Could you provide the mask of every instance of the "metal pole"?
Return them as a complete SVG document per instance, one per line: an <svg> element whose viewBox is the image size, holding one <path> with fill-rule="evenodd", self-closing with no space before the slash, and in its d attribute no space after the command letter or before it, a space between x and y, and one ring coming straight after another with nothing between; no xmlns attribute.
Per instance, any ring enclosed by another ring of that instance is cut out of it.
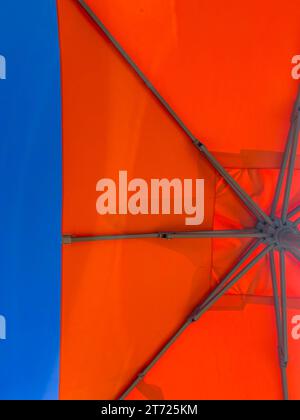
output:
<svg viewBox="0 0 300 420"><path fill-rule="evenodd" d="M143 371L137 375L137 376L131 384L119 398L121 400L125 399L129 393L133 390L151 369L156 363L165 353L176 340L188 327L192 323L199 319L198 312L196 315L194 310L192 313L184 323L179 329L172 337L153 358ZM218 293L212 300L210 296L203 302L202 314L208 310L214 302L225 294L227 290L231 287L247 272L261 259L273 248L273 245L270 245L261 252L239 272L223 290Z"/></svg>
<svg viewBox="0 0 300 420"><path fill-rule="evenodd" d="M281 378L283 394L284 400L288 399L288 391L287 374L285 365L283 359L283 338L282 325L280 305L278 288L278 284L274 252L272 249L270 252L270 263L272 283L274 303L276 320L276 324L278 343L278 350L279 362L281 374Z"/></svg>
<svg viewBox="0 0 300 420"><path fill-rule="evenodd" d="M63 237L63 243L65 244L80 243L84 242L107 241L113 240L136 239L158 238L161 239L184 239L219 238L265 238L266 234L259 231L255 229L251 230L235 230L205 231L183 232L169 232L147 233L142 233L126 234L91 236L93 235L87 236L65 235Z"/></svg>
<svg viewBox="0 0 300 420"><path fill-rule="evenodd" d="M271 219L265 213L243 189L239 185L231 176L217 161L207 150L205 146L196 138L181 119L162 96L150 81L144 74L124 49L89 6L88 6L84 0L77 0L79 3L110 41L121 55L136 73L164 108L171 116L190 139L197 149L203 153L217 172L221 175L249 209L251 211L257 216L259 220L264 220L267 224L272 224Z"/></svg>

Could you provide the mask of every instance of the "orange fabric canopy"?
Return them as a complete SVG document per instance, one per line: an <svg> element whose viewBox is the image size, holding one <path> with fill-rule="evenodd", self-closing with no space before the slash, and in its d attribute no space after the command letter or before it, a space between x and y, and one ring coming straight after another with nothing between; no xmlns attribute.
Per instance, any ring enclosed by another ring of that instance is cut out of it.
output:
<svg viewBox="0 0 300 420"><path fill-rule="evenodd" d="M86 0L87 4L123 47L198 139L214 154L229 173L266 213L270 212L298 84L291 76L291 58L298 52L300 35L300 10L298 1L255 0L247 5L237 0L223 2L168 0ZM58 0L62 62L64 183L63 234L102 235L186 230L184 215L99 215L96 211L96 182L102 178L117 179L119 170L126 170L131 178L205 179L205 220L201 226L188 227L192 230L255 229L255 219L201 153L197 151L182 131L76 0ZM177 330L191 312L216 286L249 245L250 239L207 239L145 239L79 243L63 246L63 283L61 369L60 396L64 399L114 399L121 395L162 346ZM276 339L276 327L269 259L266 255L198 321L185 331L129 395L132 399L278 399L282 397ZM292 336L293 321L300 312L300 285L298 278L299 261L290 255L286 261L288 277L287 286L289 354L288 380L291 398L300 399L300 341ZM289 210L299 205L300 162L297 158Z"/></svg>

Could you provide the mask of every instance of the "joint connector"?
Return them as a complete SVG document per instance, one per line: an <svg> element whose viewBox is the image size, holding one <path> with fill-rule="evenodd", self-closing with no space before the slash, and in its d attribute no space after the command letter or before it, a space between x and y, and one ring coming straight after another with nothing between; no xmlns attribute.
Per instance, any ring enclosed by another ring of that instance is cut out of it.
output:
<svg viewBox="0 0 300 420"><path fill-rule="evenodd" d="M198 321L199 318L201 313L201 306L198 306L193 312L189 318L188 317L188 322L192 323Z"/></svg>
<svg viewBox="0 0 300 420"><path fill-rule="evenodd" d="M70 235L64 235L62 239L62 243L65 245L67 245L72 244L72 236Z"/></svg>
<svg viewBox="0 0 300 420"><path fill-rule="evenodd" d="M291 116L291 121L292 123L296 121L300 116L300 103L297 103L294 108Z"/></svg>
<svg viewBox="0 0 300 420"><path fill-rule="evenodd" d="M196 147L201 149L203 147L203 143L201 143L198 139L194 139L193 142L193 143Z"/></svg>
<svg viewBox="0 0 300 420"><path fill-rule="evenodd" d="M279 347L279 351L280 365L283 368L287 368L288 362L288 361L281 347Z"/></svg>
<svg viewBox="0 0 300 420"><path fill-rule="evenodd" d="M296 122L300 115L300 108L297 110L292 114L291 121L292 124Z"/></svg>
<svg viewBox="0 0 300 420"><path fill-rule="evenodd" d="M168 233L160 233L159 236L160 239L163 239L170 240L171 238Z"/></svg>
<svg viewBox="0 0 300 420"><path fill-rule="evenodd" d="M153 90L154 87L153 87L152 83L148 80L144 80L144 82L148 89Z"/></svg>
<svg viewBox="0 0 300 420"><path fill-rule="evenodd" d="M280 366L285 369L287 368L288 362L284 360L280 360Z"/></svg>

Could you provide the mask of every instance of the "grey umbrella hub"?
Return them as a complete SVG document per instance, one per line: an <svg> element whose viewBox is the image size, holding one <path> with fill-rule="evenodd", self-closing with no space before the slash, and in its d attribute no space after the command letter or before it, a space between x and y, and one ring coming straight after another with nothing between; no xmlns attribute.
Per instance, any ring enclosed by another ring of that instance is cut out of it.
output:
<svg viewBox="0 0 300 420"><path fill-rule="evenodd" d="M265 225L261 223L258 224L257 228L260 232L265 234L265 240L269 243L274 245L274 247L280 250L293 250L299 253L300 249L300 232L297 223L292 222L288 220L285 222L283 222L282 218L275 218L272 225Z"/></svg>
<svg viewBox="0 0 300 420"><path fill-rule="evenodd" d="M300 205L289 212L291 190L296 160L300 127L300 89L292 112L290 129L275 192L270 215L261 209L208 150L203 143L198 140L138 67L123 48L108 30L84 0L77 0L93 21L106 36L128 64L142 80L170 116L179 126L194 145L199 153L203 154L211 165L223 178L236 194L245 206L257 219L256 229L214 231L172 232L140 233L115 235L79 236L72 234L63 236L63 244L68 245L87 242L149 238L155 238L161 240L168 240L182 238L190 239L201 238L253 238L252 243L220 282L199 304L187 318L179 329L162 347L146 366L132 381L123 392L118 399L124 399L144 377L177 339L192 323L196 321L219 299L233 286L254 266L266 256L269 256L278 343L278 352L283 394L284 399L288 400L288 382L287 377L288 355L287 302L286 283L287 285L285 257L288 252L300 261L300 232L298 228L300 218L292 220L300 211ZM279 282L276 265L275 252L279 252ZM283 194L283 206L279 209L279 200ZM277 216L280 210L281 216Z"/></svg>

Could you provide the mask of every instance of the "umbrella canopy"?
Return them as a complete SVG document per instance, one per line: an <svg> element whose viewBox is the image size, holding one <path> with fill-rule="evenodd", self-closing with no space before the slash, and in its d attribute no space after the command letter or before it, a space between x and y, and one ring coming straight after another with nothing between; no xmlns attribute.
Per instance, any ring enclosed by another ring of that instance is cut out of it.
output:
<svg viewBox="0 0 300 420"><path fill-rule="evenodd" d="M24 54L16 60L16 35L7 37L7 49L0 52L0 85L9 106L1 112L4 130L1 172L5 202L2 257L0 276L6 279L0 295L0 359L4 362L0 384L0 398L121 399L300 399L300 188L299 130L300 126L300 93L295 70L299 48L300 7L297 0L255 0L246 5L237 0L211 2L207 0L44 0L32 0L32 8L15 11L12 5L5 6L4 23L14 18ZM9 70L25 64L23 77ZM30 10L30 26L19 24ZM18 90L10 83L19 79ZM23 209L21 216L15 209Z"/></svg>
<svg viewBox="0 0 300 420"><path fill-rule="evenodd" d="M299 34L299 8L297 2L253 2L247 8L236 0L216 5L206 1L113 1L58 1L62 55L62 77L64 104L64 229L61 398L225 398L300 398L299 374L300 344L294 333L300 309L300 286L294 271L299 267L299 231L295 219L299 210L299 170L298 148L300 99L297 95L297 83L291 77L291 58L297 53ZM119 169L127 170L130 178L205 179L205 218L201 226L185 226L183 215L107 214L100 217L95 211L95 182L101 178L116 179Z"/></svg>

